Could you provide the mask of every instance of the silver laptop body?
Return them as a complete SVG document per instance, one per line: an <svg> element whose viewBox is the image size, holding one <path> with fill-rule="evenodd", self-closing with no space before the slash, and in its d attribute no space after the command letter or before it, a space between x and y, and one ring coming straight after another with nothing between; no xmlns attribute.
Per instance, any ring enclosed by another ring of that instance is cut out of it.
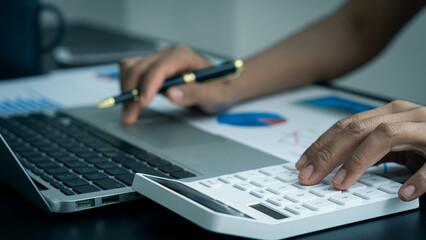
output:
<svg viewBox="0 0 426 240"><path fill-rule="evenodd" d="M99 110L93 107L78 108L61 110L62 112L95 128L100 132L108 134L122 141L144 150L170 162L174 165L189 171L195 175L187 179L193 181L256 168L285 163L283 160L223 137L214 135L195 128L175 118L154 112L146 109L141 118L133 126L122 126L121 121L121 111L119 107ZM129 186L81 194L67 195L33 172L25 168L6 141L4 137L0 135L0 178L47 213L62 213L73 212L132 200L142 197ZM47 111L46 115L52 115L56 111ZM6 119L13 116L1 117Z"/></svg>

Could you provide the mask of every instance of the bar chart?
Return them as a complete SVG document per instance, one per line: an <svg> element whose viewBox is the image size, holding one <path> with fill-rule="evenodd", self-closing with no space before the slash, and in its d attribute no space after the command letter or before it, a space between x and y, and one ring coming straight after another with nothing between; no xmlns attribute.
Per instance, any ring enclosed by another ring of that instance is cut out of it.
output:
<svg viewBox="0 0 426 240"><path fill-rule="evenodd" d="M19 95L0 97L0 115L21 113L26 112L38 111L48 109L54 109L61 108L63 105L37 92L32 90L28 90L27 92L19 94Z"/></svg>

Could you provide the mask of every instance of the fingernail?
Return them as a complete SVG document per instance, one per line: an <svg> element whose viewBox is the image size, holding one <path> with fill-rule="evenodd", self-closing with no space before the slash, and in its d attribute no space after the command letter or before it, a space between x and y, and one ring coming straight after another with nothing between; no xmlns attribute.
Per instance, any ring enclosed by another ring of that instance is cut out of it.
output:
<svg viewBox="0 0 426 240"><path fill-rule="evenodd" d="M309 179L313 173L314 169L313 165L311 163L310 165L303 169L300 173L299 177L304 180L309 180Z"/></svg>
<svg viewBox="0 0 426 240"><path fill-rule="evenodd" d="M337 184L341 184L344 180L346 176L346 170L342 168L341 168L334 177L332 181Z"/></svg>
<svg viewBox="0 0 426 240"><path fill-rule="evenodd" d="M408 199L411 198L415 191L415 187L412 185L410 185L401 190L401 195L402 195L406 198Z"/></svg>
<svg viewBox="0 0 426 240"><path fill-rule="evenodd" d="M300 168L304 166L306 164L307 160L308 160L306 155L302 155L300 159L296 162L296 167Z"/></svg>
<svg viewBox="0 0 426 240"><path fill-rule="evenodd" d="M170 94L172 98L178 99L182 99L184 96L184 94L182 90L178 88L174 88L170 90Z"/></svg>

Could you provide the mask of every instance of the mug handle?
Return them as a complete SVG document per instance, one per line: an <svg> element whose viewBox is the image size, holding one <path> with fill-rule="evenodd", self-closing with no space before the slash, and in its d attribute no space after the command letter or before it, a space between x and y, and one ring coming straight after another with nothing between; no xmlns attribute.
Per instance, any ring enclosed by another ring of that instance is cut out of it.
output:
<svg viewBox="0 0 426 240"><path fill-rule="evenodd" d="M44 46L41 46L41 50L40 48L41 53L45 53L50 51L60 43L63 38L65 31L65 19L63 15L59 9L52 5L48 4L43 4L41 5L40 6L39 11L48 11L52 12L56 16L58 23L58 28L56 34L56 35L52 40L51 42Z"/></svg>

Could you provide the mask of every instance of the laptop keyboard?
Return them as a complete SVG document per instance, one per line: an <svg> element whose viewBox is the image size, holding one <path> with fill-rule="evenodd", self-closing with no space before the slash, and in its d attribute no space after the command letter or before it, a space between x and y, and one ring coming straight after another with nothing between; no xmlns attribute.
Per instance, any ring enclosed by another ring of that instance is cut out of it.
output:
<svg viewBox="0 0 426 240"><path fill-rule="evenodd" d="M170 162L144 150L129 144L61 112L57 112L54 116L41 113L36 113L24 116L18 116L6 118L0 118L0 132L19 160L24 167L40 177L51 185L67 195L81 194L124 187L132 185L134 175L138 172L167 178L180 179L194 177L194 174Z"/></svg>

